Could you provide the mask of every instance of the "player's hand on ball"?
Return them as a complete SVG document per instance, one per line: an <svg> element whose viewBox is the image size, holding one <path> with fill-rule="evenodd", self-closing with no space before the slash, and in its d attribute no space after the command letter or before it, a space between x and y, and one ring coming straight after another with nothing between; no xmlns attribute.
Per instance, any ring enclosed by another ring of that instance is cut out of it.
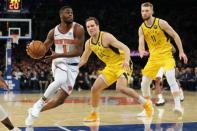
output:
<svg viewBox="0 0 197 131"><path fill-rule="evenodd" d="M51 60L56 58L60 55L58 54L50 48L51 54L52 55L46 56L45 55L45 60Z"/></svg>
<svg viewBox="0 0 197 131"><path fill-rule="evenodd" d="M46 52L46 50L45 46L43 42L38 40L34 40L28 44L26 48L26 51L29 56L34 59L39 59L43 58Z"/></svg>

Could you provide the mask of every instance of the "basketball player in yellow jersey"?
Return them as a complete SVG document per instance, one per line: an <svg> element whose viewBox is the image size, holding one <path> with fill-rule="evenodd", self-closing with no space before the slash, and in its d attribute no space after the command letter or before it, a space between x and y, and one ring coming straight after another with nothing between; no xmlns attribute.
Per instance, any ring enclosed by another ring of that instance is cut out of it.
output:
<svg viewBox="0 0 197 131"><path fill-rule="evenodd" d="M86 41L85 46L85 50L82 55L79 65L79 67L83 66L87 62L90 55L93 51L96 54L99 59L103 61L106 65L106 67L101 71L99 76L94 83L92 88L91 89L91 99L92 111L90 115L83 120L87 122L91 122L99 120L98 111L98 106L101 92L106 88L112 84L117 81L116 86L117 91L118 91L137 100L140 104L141 103L146 111L146 113L149 117L153 115L153 110L151 102L138 95L133 89L129 88L127 88L129 78L132 72L131 62L130 57L130 51L128 47L121 42L116 39L112 34L106 32L100 31L99 27L99 23L97 19L95 17L91 17L86 20L86 26L88 33L91 37Z"/></svg>
<svg viewBox="0 0 197 131"><path fill-rule="evenodd" d="M139 28L139 49L140 57L143 57L145 52L145 40L149 49L150 55L150 56L148 61L142 72L143 76L142 80L141 85L142 92L144 97L150 98L150 85L151 81L155 78L160 68L163 67L166 77L167 81L169 85L174 98L175 106L174 111L180 116L182 116L183 112L180 102L180 91L177 83L175 77L175 61L172 54L172 46L170 42L164 33L165 32L166 33L173 38L177 46L179 51L179 55L180 59L183 59L184 63L187 63L188 59L184 52L181 41L179 36L168 23L164 20L157 18L153 17L153 6L151 3L147 2L141 5L141 14L144 21L140 27Z"/></svg>

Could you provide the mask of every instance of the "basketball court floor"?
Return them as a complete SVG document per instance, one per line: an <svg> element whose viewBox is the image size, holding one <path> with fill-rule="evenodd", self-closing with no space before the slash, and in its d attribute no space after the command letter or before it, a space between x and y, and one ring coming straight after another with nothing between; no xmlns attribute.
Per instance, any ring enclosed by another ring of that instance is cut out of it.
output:
<svg viewBox="0 0 197 131"><path fill-rule="evenodd" d="M90 91L82 91L80 92L74 91L70 97L66 100L64 104L54 109L41 113L39 118L36 120L33 128L26 128L24 122L27 115L27 109L31 107L35 101L41 97L42 93L20 93L18 92L14 93L12 92L8 94L6 93L1 93L0 96L1 105L9 112L9 115L14 124L19 127L24 131L28 130L41 131L197 131L197 92L185 92L185 99L182 103L184 108L184 115L182 119L178 118L172 111L174 104L172 97L169 91L165 91L164 95L167 101L166 105L159 107L155 107L155 113L153 118L139 118L135 116L142 110L142 107L135 101L131 98L126 97L121 94L111 90L104 91L101 99L100 114L100 122L90 123L83 123L83 118L88 115L91 109L89 102ZM1 123L0 127L0 131L6 131L6 129Z"/></svg>

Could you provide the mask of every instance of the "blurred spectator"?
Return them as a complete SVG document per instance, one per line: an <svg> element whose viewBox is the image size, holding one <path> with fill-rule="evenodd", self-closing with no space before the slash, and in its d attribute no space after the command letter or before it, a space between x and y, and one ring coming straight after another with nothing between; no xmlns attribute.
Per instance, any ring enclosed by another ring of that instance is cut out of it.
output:
<svg viewBox="0 0 197 131"><path fill-rule="evenodd" d="M97 79L98 75L97 71L92 71L92 72L89 76L91 80L91 83L95 83L93 82Z"/></svg>
<svg viewBox="0 0 197 131"><path fill-rule="evenodd" d="M75 89L79 91L81 91L81 88L82 90L85 86L84 76L82 72L79 72L79 74L76 80Z"/></svg>
<svg viewBox="0 0 197 131"><path fill-rule="evenodd" d="M37 90L39 86L38 81L38 75L36 71L34 71L31 73L30 80L31 86L34 90L35 89L37 88Z"/></svg>
<svg viewBox="0 0 197 131"><path fill-rule="evenodd" d="M42 91L46 89L48 85L48 82L47 77L44 71L41 71L39 74L39 78L38 76L40 90Z"/></svg>
<svg viewBox="0 0 197 131"><path fill-rule="evenodd" d="M87 71L86 73L85 71L84 75L85 89L90 89L92 85L91 80Z"/></svg>

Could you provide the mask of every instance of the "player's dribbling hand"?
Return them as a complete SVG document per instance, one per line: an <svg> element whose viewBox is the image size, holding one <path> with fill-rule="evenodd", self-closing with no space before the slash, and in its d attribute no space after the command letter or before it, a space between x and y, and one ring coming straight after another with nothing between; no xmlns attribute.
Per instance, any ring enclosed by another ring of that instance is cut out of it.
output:
<svg viewBox="0 0 197 131"><path fill-rule="evenodd" d="M31 43L35 40L32 40L28 45L27 43L26 49L27 55L31 56L29 51L29 47L30 43Z"/></svg>
<svg viewBox="0 0 197 131"><path fill-rule="evenodd" d="M188 59L185 53L183 52L178 54L180 55L179 56L180 60L183 60L184 64L187 64L188 60Z"/></svg>
<svg viewBox="0 0 197 131"><path fill-rule="evenodd" d="M47 56L46 55L44 59L47 60L52 60L58 57L59 55L54 51L50 48L51 54L52 55Z"/></svg>
<svg viewBox="0 0 197 131"><path fill-rule="evenodd" d="M127 71L131 70L130 69L130 65L128 60L125 60L122 65L123 68Z"/></svg>

